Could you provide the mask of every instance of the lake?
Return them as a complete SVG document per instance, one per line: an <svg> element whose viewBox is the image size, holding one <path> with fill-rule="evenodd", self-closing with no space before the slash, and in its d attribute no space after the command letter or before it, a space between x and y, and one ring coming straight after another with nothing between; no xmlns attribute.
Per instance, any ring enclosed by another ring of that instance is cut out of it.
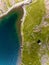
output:
<svg viewBox="0 0 49 65"><path fill-rule="evenodd" d="M18 9L15 9L8 13L7 15L0 19L0 65L17 65L17 61L20 53L20 49L21 41L20 39L21 39L20 31L21 33L20 29L21 27L20 28L21 24L20 18L21 19L23 15L23 8L19 7Z"/></svg>

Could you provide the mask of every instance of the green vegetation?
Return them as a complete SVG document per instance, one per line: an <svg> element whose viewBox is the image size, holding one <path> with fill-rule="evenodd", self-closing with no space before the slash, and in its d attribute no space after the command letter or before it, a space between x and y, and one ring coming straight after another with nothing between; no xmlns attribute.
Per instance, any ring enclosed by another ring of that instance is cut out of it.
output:
<svg viewBox="0 0 49 65"><path fill-rule="evenodd" d="M23 33L24 31L24 40L27 41L32 41L32 36L29 35L33 35L33 29L35 26L40 24L43 16L44 16L45 12L45 9L43 0L39 0L41 1L37 0L37 1L34 5L33 3L29 5L26 7L27 13L26 19L25 19ZM28 40L28 38L29 38L29 39Z"/></svg>
<svg viewBox="0 0 49 65"><path fill-rule="evenodd" d="M24 35L23 38L24 36L23 47L22 60L22 64L20 65L42 65L41 60L41 58L44 56L42 55L46 55L47 54L49 58L49 26L44 26L45 20L49 25L49 19L47 18L46 18L43 20L43 18L45 15L45 9L44 0L37 0L37 2L33 3L33 2L29 5L26 6L26 8L27 14L24 22L23 31ZM6 5L7 6L3 7L4 8L7 10L12 6L10 2L9 1L9 0L8 1L4 0L2 1L4 1ZM15 0L16 3L21 1L23 0ZM48 62L47 60L47 65L49 65L49 62L48 64L49 60ZM43 21L43 25L42 23L42 19ZM8 9L6 9L6 8L7 8ZM5 9L3 9L3 10L4 10Z"/></svg>
<svg viewBox="0 0 49 65"><path fill-rule="evenodd" d="M48 54L49 56L49 47L48 49L49 43L49 26L45 27L44 26L40 27L42 20L45 14L45 9L44 0L37 0L37 2L36 3L32 3L26 7L27 13L24 23L23 31L24 35L23 49L22 60L22 65L41 65L41 57L46 54ZM49 24L49 19L44 19L43 23L45 21L47 21ZM40 41L41 44L39 44ZM37 32L36 30L37 28ZM40 51L40 49L41 49L41 50Z"/></svg>

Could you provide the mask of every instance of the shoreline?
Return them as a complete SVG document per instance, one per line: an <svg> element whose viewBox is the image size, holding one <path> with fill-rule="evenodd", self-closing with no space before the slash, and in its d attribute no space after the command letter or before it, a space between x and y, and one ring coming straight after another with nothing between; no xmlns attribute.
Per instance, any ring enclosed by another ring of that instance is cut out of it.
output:
<svg viewBox="0 0 49 65"><path fill-rule="evenodd" d="M26 9L25 9L25 5L28 5L29 3L31 3L32 0L29 0L27 1L27 0L23 1L12 6L11 8L9 8L10 9L5 12L6 12L0 15L0 19L1 19L7 16L11 11L14 11L16 9L17 10L20 7L23 9L23 15L20 22L21 24L18 24L18 26L20 28L19 30L19 33L20 33L20 37L23 37L23 31L21 30L20 26L23 27L23 24L26 16ZM20 65L22 59L21 59L21 56L23 51L22 49L21 46L23 46L22 42L23 43L23 41L20 39L20 41L21 43L20 43L20 49L18 55L17 65ZM20 32L21 31L21 33ZM29 2L28 1L29 1ZM19 63L18 63L19 62Z"/></svg>
<svg viewBox="0 0 49 65"><path fill-rule="evenodd" d="M19 3L17 3L8 9L7 11L0 15L0 19L5 16L10 12L12 12L10 11L21 6L22 7L25 5L27 5L33 1L31 0L25 0L27 1L23 1Z"/></svg>

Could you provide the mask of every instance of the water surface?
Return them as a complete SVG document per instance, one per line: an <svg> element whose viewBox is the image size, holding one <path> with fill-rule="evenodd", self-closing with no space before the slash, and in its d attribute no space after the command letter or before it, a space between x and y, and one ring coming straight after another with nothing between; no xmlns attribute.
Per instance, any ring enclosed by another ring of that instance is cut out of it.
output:
<svg viewBox="0 0 49 65"><path fill-rule="evenodd" d="M23 11L22 8L19 8L18 11L16 10L11 11L9 14L2 18L2 19L0 19L0 65L18 65L16 63L19 55L19 50L20 50L20 40L19 40L19 31L18 31L18 28L19 26L17 26L17 23L20 23L18 21L20 21L20 19L22 18ZM20 25L20 24L19 24Z"/></svg>

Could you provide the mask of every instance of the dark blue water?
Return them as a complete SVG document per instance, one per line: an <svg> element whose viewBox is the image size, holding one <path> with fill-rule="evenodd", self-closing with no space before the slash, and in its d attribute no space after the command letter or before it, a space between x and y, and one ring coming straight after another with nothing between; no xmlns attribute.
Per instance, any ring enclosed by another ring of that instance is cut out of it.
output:
<svg viewBox="0 0 49 65"><path fill-rule="evenodd" d="M21 12L14 12L16 13L11 13L7 16L2 19L2 21L0 18L0 23L1 21L0 26L0 65L18 65L16 63L18 58L18 54L20 53L18 53L20 48L20 43L18 35L19 35L17 31L17 26L15 25L18 20L20 16L19 13Z"/></svg>

